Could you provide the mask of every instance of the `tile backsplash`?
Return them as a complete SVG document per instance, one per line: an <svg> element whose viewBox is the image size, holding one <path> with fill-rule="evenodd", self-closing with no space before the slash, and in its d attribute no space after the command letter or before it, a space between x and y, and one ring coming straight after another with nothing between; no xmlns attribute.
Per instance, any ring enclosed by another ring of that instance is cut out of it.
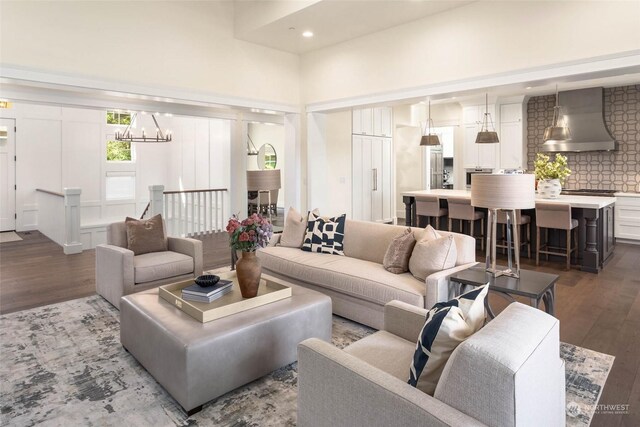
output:
<svg viewBox="0 0 640 427"><path fill-rule="evenodd" d="M640 85L604 88L604 111L605 123L617 142L618 151L607 152L562 153L568 157L568 164L572 173L563 186L570 189L589 188L615 190L625 192L633 192L640 191ZM532 171L535 156L543 142L544 129L552 123L555 95L533 97L528 101L527 112L527 168Z"/></svg>

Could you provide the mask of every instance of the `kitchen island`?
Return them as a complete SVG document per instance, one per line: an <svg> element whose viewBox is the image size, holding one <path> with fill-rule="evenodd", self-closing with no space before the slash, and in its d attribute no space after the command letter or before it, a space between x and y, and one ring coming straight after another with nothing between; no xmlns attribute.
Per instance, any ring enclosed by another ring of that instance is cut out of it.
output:
<svg viewBox="0 0 640 427"><path fill-rule="evenodd" d="M536 201L547 203L570 204L572 209L572 217L579 220L578 233L578 258L581 270L596 273L600 271L613 254L615 245L614 232L614 213L616 197L609 197L561 195L555 199L545 199L536 197ZM436 189L434 190L420 190L404 192L402 194L405 206L406 224L410 226L418 226L415 200L422 195L436 195L445 201L449 197L471 198L471 190L456 190ZM535 209L522 212L531 216L533 223L531 227L535 227ZM531 243L535 246L535 242Z"/></svg>

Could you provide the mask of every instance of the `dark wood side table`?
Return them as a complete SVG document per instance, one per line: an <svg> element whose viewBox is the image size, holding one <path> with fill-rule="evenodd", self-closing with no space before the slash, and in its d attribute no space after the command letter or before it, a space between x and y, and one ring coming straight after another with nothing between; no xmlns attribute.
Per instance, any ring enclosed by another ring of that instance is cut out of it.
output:
<svg viewBox="0 0 640 427"><path fill-rule="evenodd" d="M555 285L559 277L558 275L526 270L521 270L520 274L520 278L515 278L506 276L494 277L490 274L486 272L484 267L477 266L459 272L450 276L450 282L458 286L457 293L462 293L463 287L468 286L477 287L489 283L489 290L501 296L511 302L515 302L514 295L522 296L528 298L532 306L538 308L541 300L544 302L546 314L554 315ZM488 303L486 305L490 317L494 318L495 316Z"/></svg>

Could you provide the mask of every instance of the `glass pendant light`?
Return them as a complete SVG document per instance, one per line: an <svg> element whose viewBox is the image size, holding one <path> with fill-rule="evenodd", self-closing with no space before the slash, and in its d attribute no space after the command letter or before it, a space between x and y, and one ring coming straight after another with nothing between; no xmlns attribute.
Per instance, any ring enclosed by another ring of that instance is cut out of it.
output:
<svg viewBox="0 0 640 427"><path fill-rule="evenodd" d="M431 133L432 121L430 114L430 98L428 104L428 117L427 126L424 134L421 139L420 146L440 146L439 136Z"/></svg>
<svg viewBox="0 0 640 427"><path fill-rule="evenodd" d="M556 84L556 103L554 107L554 114L552 124L551 126L545 128L543 140L546 142L549 141L563 141L571 139L571 133L569 128L565 125L564 120L561 119L561 108L559 105L558 87Z"/></svg>
<svg viewBox="0 0 640 427"><path fill-rule="evenodd" d="M488 111L488 92L485 99L485 110L482 128L481 128L480 132L478 132L475 143L478 144L495 143L499 143L499 139L490 115ZM494 130L492 131L489 130L489 123Z"/></svg>

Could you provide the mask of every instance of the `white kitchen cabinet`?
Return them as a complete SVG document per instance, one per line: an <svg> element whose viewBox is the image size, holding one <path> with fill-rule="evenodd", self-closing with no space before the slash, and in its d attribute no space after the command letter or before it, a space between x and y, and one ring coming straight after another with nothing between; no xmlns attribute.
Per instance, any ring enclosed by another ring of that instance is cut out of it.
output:
<svg viewBox="0 0 640 427"><path fill-rule="evenodd" d="M499 146L500 156L499 167L503 169L525 168L524 159L524 151L523 114L523 105L520 103L504 104L500 106L500 125L499 134L500 142Z"/></svg>
<svg viewBox="0 0 640 427"><path fill-rule="evenodd" d="M620 239L640 241L640 195L631 196L627 195L616 195L615 214L615 225L614 232L616 239Z"/></svg>
<svg viewBox="0 0 640 427"><path fill-rule="evenodd" d="M384 222L389 222L393 220L392 207L392 154L391 138L362 136L353 134L352 141L352 178L353 218L358 220Z"/></svg>
<svg viewBox="0 0 640 427"><path fill-rule="evenodd" d="M352 133L358 135L380 136L385 137L392 137L392 131L393 127L392 122L392 109L389 107L377 107L375 108L366 108L353 110Z"/></svg>
<svg viewBox="0 0 640 427"><path fill-rule="evenodd" d="M495 105L490 103L487 110L484 104L482 105L465 106L463 109L464 143L463 164L465 168L490 168L492 169L497 167L497 160L498 144L476 144L475 141L478 133L482 128L486 109L491 115L491 119L495 121Z"/></svg>

